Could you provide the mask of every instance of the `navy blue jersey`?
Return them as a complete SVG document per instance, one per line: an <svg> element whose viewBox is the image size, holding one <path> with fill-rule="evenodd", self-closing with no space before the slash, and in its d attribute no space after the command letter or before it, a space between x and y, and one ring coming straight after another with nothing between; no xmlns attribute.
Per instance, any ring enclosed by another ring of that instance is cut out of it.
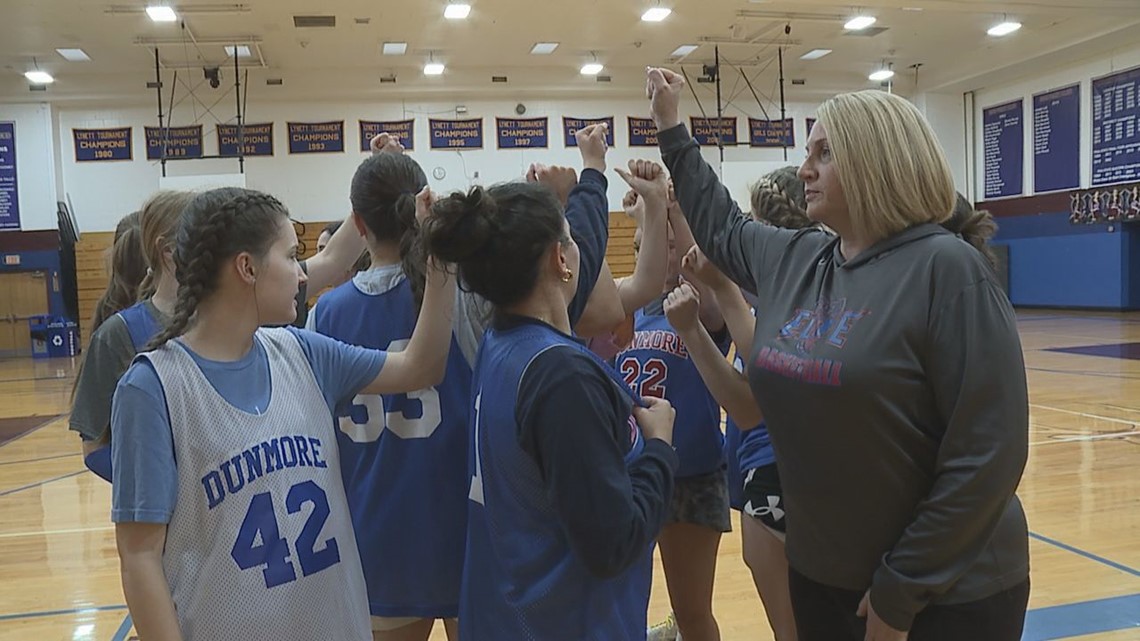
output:
<svg viewBox="0 0 1140 641"><path fill-rule="evenodd" d="M670 495L676 460L671 448L660 440L643 441L631 414L634 396L617 375L576 340L536 320L513 318L500 320L483 338L474 373L475 396L467 551L459 620L460 637L468 641L562 639L624 640L644 637L651 578L651 547L663 523Z"/></svg>
<svg viewBox="0 0 1140 641"><path fill-rule="evenodd" d="M371 614L379 617L456 617L465 544L467 479L466 457L471 371L453 337L444 380L437 386L405 394L387 395L360 395L336 408L342 473L366 579ZM311 326L321 333L350 344L393 351L404 349L415 327L417 311L410 285L396 266L370 270L322 296L312 312Z"/></svg>
<svg viewBox="0 0 1140 641"><path fill-rule="evenodd" d="M616 361L624 380L642 395L668 399L677 413L672 440L680 460L679 478L714 472L723 464L723 434L720 428L721 409L706 386L684 343L669 323L657 303L635 313L634 337L629 347L617 356ZM719 346L725 355L729 344L727 340Z"/></svg>

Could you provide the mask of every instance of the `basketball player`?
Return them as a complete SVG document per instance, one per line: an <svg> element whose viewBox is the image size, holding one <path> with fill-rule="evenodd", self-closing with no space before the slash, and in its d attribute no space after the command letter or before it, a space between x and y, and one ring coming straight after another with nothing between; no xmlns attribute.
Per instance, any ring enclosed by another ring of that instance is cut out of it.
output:
<svg viewBox="0 0 1140 641"><path fill-rule="evenodd" d="M800 641L927 641L957 639L1012 641L1020 638L1029 591L1026 521L1015 491L1026 461L1028 414L1024 364L1013 311L982 252L939 226L955 209L953 181L943 151L921 113L903 98L874 90L839 95L821 104L799 175L805 183L808 217L838 232L779 230L744 217L681 123L678 106L685 80L668 70L649 69L647 89L664 159L673 176L677 195L703 251L722 272L757 297L759 311L748 366L749 382L771 430L787 507L789 586Z"/></svg>
<svg viewBox="0 0 1140 641"><path fill-rule="evenodd" d="M714 641L719 639L719 630L712 612L712 596L717 552L722 533L731 530L730 510L723 452L723 434L720 428L720 408L702 380L685 347L663 311L664 300L677 284L680 274L680 258L693 244L691 233L682 216L674 208L669 220L673 238L669 240L666 280L659 283L657 299L634 314L634 337L628 349L618 354L616 363L626 382L642 395L667 399L677 412L674 434L675 448L680 462L667 521L657 541L677 626L682 636L689 641ZM715 334L723 356L727 351L729 342L723 319L710 295L701 311L702 322Z"/></svg>
<svg viewBox="0 0 1140 641"><path fill-rule="evenodd" d="M69 424L82 437L85 465L101 478L111 481L110 419L112 399L117 383L137 353L158 331L173 309L177 288L168 243L174 236L184 208L194 196L190 192L160 191L149 198L138 214L138 234L127 234L115 240L114 256L117 262L129 252L138 252L144 264L143 274L135 285L136 296L123 297L120 304L131 301L121 309L111 312L104 321L95 325L76 381ZM122 270L113 264L109 291L116 286ZM133 240L133 247L125 244Z"/></svg>
<svg viewBox="0 0 1140 641"><path fill-rule="evenodd" d="M249 190L226 188L200 194L188 205L173 254L180 286L170 323L154 338L124 376L116 392L112 419L114 471L113 510L125 595L141 639L370 639L366 591L342 482L331 409L361 392L375 394L408 392L438 383L444 375L455 290L454 280L444 269L429 267L421 320L404 350L392 353L349 346L307 331L290 328L262 329L262 325L291 323L295 314L295 293L305 277L296 260L297 238L285 208L275 198ZM425 189L416 200L420 217L429 216L431 195Z"/></svg>
<svg viewBox="0 0 1140 641"><path fill-rule="evenodd" d="M552 193L533 184L511 183L454 195L440 202L424 231L431 253L458 264L460 280L494 305L495 319L481 346L472 384L475 395L467 552L460 606L461 638L470 641L550 639L626 639L644 635L651 568L650 546L664 517L676 461L670 445L672 412L667 403L652 399L636 409L628 386L570 335L572 319L580 315L598 267L579 260L579 249ZM580 237L582 257L604 254L606 214L602 197L597 213L600 234ZM602 162L582 172L601 180ZM580 134L579 145L604 146L604 138L584 142Z"/></svg>

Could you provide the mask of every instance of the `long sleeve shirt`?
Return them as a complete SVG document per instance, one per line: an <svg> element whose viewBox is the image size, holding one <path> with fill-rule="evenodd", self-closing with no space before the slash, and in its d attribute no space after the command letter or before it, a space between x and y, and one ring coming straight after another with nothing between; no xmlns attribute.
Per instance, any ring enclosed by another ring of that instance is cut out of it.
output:
<svg viewBox="0 0 1140 641"><path fill-rule="evenodd" d="M839 239L815 230L790 231L759 224L744 216L682 125L660 133L658 140L680 204L699 245L713 263L739 285L756 295L759 315L747 369L750 385L768 423L786 498L788 558L795 570L818 582L843 589L870 590L872 606L886 624L908 630L915 615L930 603L962 603L981 599L1019 584L1028 574L1027 525L1015 493L1027 457L1028 407L1025 367L1013 310L979 251L933 223L915 226L881 241L849 260L841 254Z"/></svg>

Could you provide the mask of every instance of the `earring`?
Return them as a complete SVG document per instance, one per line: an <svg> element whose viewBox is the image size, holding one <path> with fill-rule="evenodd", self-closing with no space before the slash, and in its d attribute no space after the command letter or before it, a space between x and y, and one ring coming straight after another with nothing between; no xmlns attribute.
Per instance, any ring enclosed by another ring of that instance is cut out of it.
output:
<svg viewBox="0 0 1140 641"><path fill-rule="evenodd" d="M573 272L568 268L563 271L561 275L562 282L567 283L573 278Z"/></svg>

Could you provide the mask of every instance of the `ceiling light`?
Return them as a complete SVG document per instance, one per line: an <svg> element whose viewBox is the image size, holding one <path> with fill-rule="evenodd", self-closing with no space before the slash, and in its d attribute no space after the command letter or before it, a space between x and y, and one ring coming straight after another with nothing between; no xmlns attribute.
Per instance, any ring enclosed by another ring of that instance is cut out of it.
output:
<svg viewBox="0 0 1140 641"><path fill-rule="evenodd" d="M445 69L445 64L432 62L425 64L423 71L424 75L433 76L442 75Z"/></svg>
<svg viewBox="0 0 1140 641"><path fill-rule="evenodd" d="M83 62L92 60L82 49L74 48L66 48L64 49L56 49L57 53L67 60L74 62Z"/></svg>
<svg viewBox="0 0 1140 641"><path fill-rule="evenodd" d="M1022 27L1021 23L1014 21L1005 21L988 29L987 33L992 36L999 37L1011 34L1017 31Z"/></svg>
<svg viewBox="0 0 1140 641"><path fill-rule="evenodd" d="M865 29L876 22L876 18L871 16L857 16L845 23L844 28L847 30L857 31Z"/></svg>
<svg viewBox="0 0 1140 641"><path fill-rule="evenodd" d="M54 82L54 78L49 73L38 70L31 71L28 71L24 74L27 80L34 84L50 84Z"/></svg>
<svg viewBox="0 0 1140 641"><path fill-rule="evenodd" d="M681 45L671 53L671 58L682 58L687 56L693 52L698 48L698 45Z"/></svg>
<svg viewBox="0 0 1140 641"><path fill-rule="evenodd" d="M385 42L382 46L382 51L383 55L405 55L407 48L407 42Z"/></svg>
<svg viewBox="0 0 1140 641"><path fill-rule="evenodd" d="M879 82L887 80L891 78L895 75L895 71L888 69L881 69L875 71L868 76L870 80Z"/></svg>
<svg viewBox="0 0 1140 641"><path fill-rule="evenodd" d="M549 42L539 42L533 46L530 53L537 55L545 55L553 53L559 45L559 43Z"/></svg>
<svg viewBox="0 0 1140 641"><path fill-rule="evenodd" d="M660 22L666 19L671 13L671 9L662 7L654 7L647 10L642 14L641 19L642 21L651 22Z"/></svg>
<svg viewBox="0 0 1140 641"><path fill-rule="evenodd" d="M148 6L145 11L152 21L157 22L173 22L177 20L177 16L172 8L168 6L163 5L161 6Z"/></svg>
<svg viewBox="0 0 1140 641"><path fill-rule="evenodd" d="M236 45L236 57L243 58L251 57L251 51L247 45ZM231 45L226 45L225 49L227 56L232 58L235 57L235 46Z"/></svg>
<svg viewBox="0 0 1140 641"><path fill-rule="evenodd" d="M469 4L448 4L444 13L444 17L448 19L466 19L470 13L471 7Z"/></svg>
<svg viewBox="0 0 1140 641"><path fill-rule="evenodd" d="M814 49L806 53L801 56L801 59L806 60L815 60L823 57L833 52L831 49Z"/></svg>
<svg viewBox="0 0 1140 641"><path fill-rule="evenodd" d="M600 73L604 68L602 64L594 62L585 64L581 67L580 72L583 75L596 75Z"/></svg>

